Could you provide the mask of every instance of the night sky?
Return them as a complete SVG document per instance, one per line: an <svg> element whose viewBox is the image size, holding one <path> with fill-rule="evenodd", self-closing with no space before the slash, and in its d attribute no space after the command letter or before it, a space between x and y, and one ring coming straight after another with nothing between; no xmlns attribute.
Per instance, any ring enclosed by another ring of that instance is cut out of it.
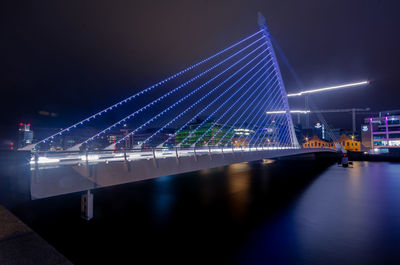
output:
<svg viewBox="0 0 400 265"><path fill-rule="evenodd" d="M36 122L38 126L65 126L130 95L218 51L258 30L257 12L261 11L266 18L271 31L304 84L308 89L367 79L372 81L370 86L314 95L313 99L321 109L368 107L377 110L400 109L399 101L400 95L398 70L400 57L399 14L400 2L395 0L338 0L326 1L316 0L300 1L240 0L154 1L5 1L0 7L0 55L0 85L2 93L0 108L2 126L15 126L19 122ZM335 126L351 127L350 114L340 114L327 120ZM297 86L281 62L287 92L297 92ZM56 118L39 119L38 111L42 110L59 114ZM290 101L292 108L303 108L301 101Z"/></svg>

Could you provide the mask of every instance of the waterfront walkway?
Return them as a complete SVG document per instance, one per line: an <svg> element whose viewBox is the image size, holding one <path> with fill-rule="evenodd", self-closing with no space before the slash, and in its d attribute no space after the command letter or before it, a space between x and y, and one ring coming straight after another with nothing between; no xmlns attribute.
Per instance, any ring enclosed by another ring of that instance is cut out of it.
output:
<svg viewBox="0 0 400 265"><path fill-rule="evenodd" d="M62 255L16 217L0 204L0 264L5 265L34 265L38 264L43 265L56 265L54 264L67 265L72 264Z"/></svg>

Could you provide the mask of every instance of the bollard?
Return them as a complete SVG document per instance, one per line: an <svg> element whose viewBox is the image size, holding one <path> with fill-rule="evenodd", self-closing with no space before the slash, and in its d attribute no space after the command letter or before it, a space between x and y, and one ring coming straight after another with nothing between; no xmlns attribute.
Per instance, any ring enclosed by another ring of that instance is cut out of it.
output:
<svg viewBox="0 0 400 265"><path fill-rule="evenodd" d="M157 167L157 163L155 154L155 150L153 146L152 148L153 158L153 163L155 167Z"/></svg>
<svg viewBox="0 0 400 265"><path fill-rule="evenodd" d="M179 165L179 158L178 153L178 149L179 148L175 147L176 159L177 165Z"/></svg>
<svg viewBox="0 0 400 265"><path fill-rule="evenodd" d="M91 190L87 190L86 194L81 195L81 217L86 220L91 220L93 217L93 194L89 191Z"/></svg>
<svg viewBox="0 0 400 265"><path fill-rule="evenodd" d="M194 145L193 149L194 153L194 158L197 163L197 156L195 148L196 148Z"/></svg>

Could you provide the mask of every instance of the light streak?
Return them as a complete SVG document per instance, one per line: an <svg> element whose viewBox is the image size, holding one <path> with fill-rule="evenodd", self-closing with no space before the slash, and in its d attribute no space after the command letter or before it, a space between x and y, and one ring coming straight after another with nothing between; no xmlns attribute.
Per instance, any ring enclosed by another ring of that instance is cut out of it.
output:
<svg viewBox="0 0 400 265"><path fill-rule="evenodd" d="M287 94L287 97L300 96L307 94L319 92L324 91L336 89L350 87L360 86L369 84L369 81L360 81L362 82L351 83L340 85L328 87L316 89L308 90L297 93L295 93Z"/></svg>
<svg viewBox="0 0 400 265"><path fill-rule="evenodd" d="M290 114L291 113L307 114L311 112L310 110L290 110ZM284 110L281 110L277 111L267 111L266 114L286 114L286 111Z"/></svg>

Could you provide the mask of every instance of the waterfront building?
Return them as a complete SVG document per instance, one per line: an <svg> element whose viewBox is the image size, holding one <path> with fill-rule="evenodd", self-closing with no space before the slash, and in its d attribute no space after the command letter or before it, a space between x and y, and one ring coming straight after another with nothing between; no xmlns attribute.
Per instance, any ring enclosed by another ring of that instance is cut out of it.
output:
<svg viewBox="0 0 400 265"><path fill-rule="evenodd" d="M19 123L18 136L18 142L17 147L20 148L21 148L27 145L32 144L33 140L33 132L30 127L31 125L28 123Z"/></svg>
<svg viewBox="0 0 400 265"><path fill-rule="evenodd" d="M316 135L310 139L307 137L306 136L305 141L303 144L303 148L319 148L328 147L332 147L332 143L322 140L317 136Z"/></svg>
<svg viewBox="0 0 400 265"><path fill-rule="evenodd" d="M400 115L393 115L389 116L385 116L366 118L363 125L361 126L362 144L365 151L372 153L380 153L397 152L400 148Z"/></svg>
<svg viewBox="0 0 400 265"><path fill-rule="evenodd" d="M340 138L335 141L334 142L334 143L339 144L346 150L349 151L361 151L361 142L356 140L354 136L349 137L345 134L342 134ZM331 146L334 147L334 144Z"/></svg>
<svg viewBox="0 0 400 265"><path fill-rule="evenodd" d="M331 148L335 148L335 143L336 145L340 144L345 150L350 151L360 151L361 144L360 141L355 140L353 135L351 138L344 134L342 134L340 138L334 141L330 142L325 141L320 139L318 136L314 136L314 137L310 139L306 138L304 143L303 144L303 148L325 148L329 147Z"/></svg>

